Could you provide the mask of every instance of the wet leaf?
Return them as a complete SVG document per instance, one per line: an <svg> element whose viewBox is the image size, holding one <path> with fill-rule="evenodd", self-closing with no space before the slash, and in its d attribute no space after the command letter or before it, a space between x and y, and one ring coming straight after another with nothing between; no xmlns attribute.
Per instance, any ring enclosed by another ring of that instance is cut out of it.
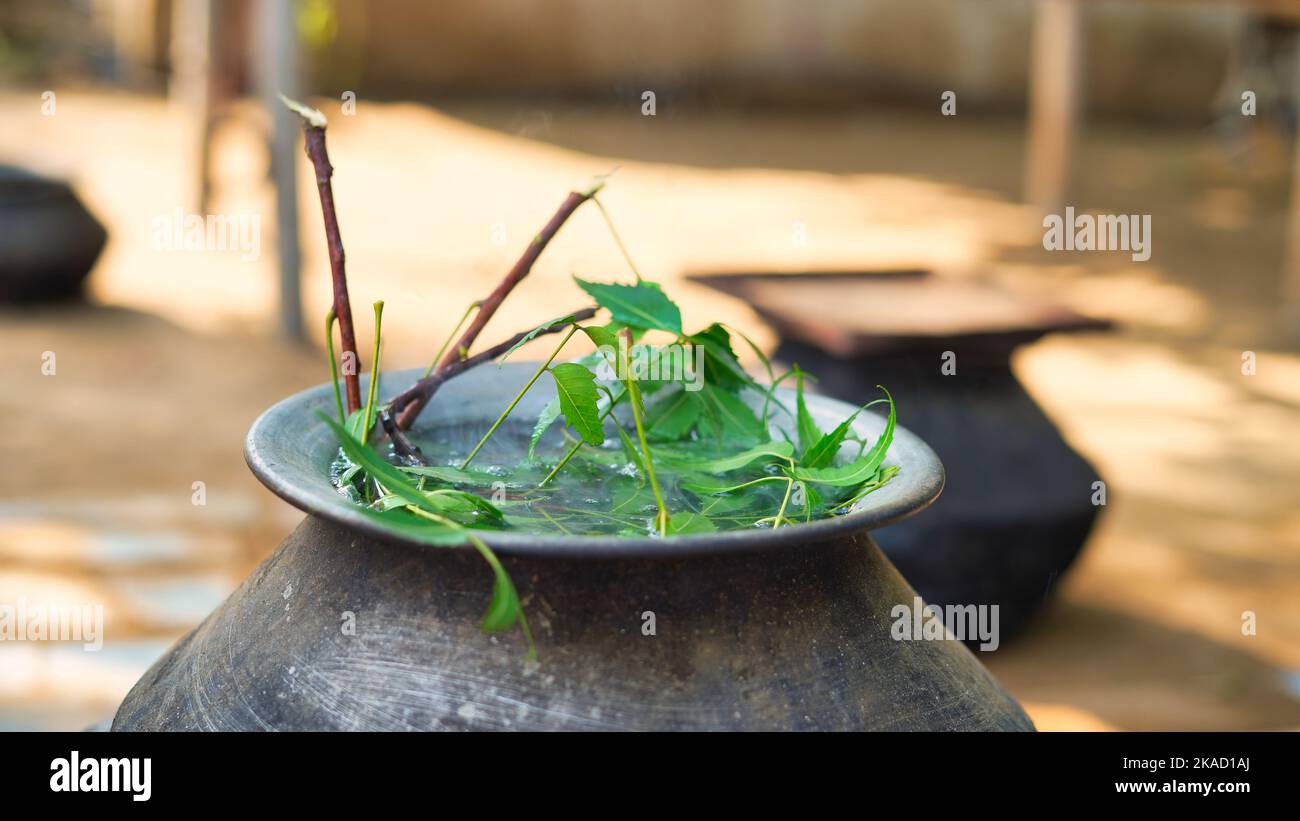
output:
<svg viewBox="0 0 1300 821"><path fill-rule="evenodd" d="M650 407L647 425L647 436L657 441L672 441L682 438L697 422L702 412L702 401L691 392L682 390Z"/></svg>
<svg viewBox="0 0 1300 821"><path fill-rule="evenodd" d="M674 514L670 519L667 532L673 535L686 535L694 533L709 533L717 531L717 527L709 517L698 513L690 512Z"/></svg>
<svg viewBox="0 0 1300 821"><path fill-rule="evenodd" d="M787 461L793 454L793 448L787 441L771 441L729 456L712 459L696 459L676 461L665 459L666 463L675 469L683 469L715 474L729 472L748 466L757 461L768 463L775 461Z"/></svg>
<svg viewBox="0 0 1300 821"><path fill-rule="evenodd" d="M728 439L754 442L765 438L765 432L758 418L745 402L736 395L715 386L707 385L698 393L703 403L704 412L719 442Z"/></svg>

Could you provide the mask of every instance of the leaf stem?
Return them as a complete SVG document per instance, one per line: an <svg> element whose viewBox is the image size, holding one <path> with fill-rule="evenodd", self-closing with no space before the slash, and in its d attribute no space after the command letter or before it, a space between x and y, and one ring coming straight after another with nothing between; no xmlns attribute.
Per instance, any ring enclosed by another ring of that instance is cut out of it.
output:
<svg viewBox="0 0 1300 821"><path fill-rule="evenodd" d="M773 529L779 528L782 522L795 482L793 479L789 479L786 491L774 522Z"/></svg>
<svg viewBox="0 0 1300 821"><path fill-rule="evenodd" d="M655 474L650 450L646 438L641 412L641 400L639 391L631 372L628 352L632 343L630 328L624 328L619 332L627 344L620 346L621 350L620 354L625 383L629 394L634 421L647 473L658 509L656 525L661 537L666 535L670 516Z"/></svg>
<svg viewBox="0 0 1300 821"><path fill-rule="evenodd" d="M464 470L521 400L526 393L548 368L580 326L576 324L571 325L569 331L549 357L539 368L512 400L460 466Z"/></svg>
<svg viewBox="0 0 1300 821"><path fill-rule="evenodd" d="M364 443L368 441L374 415L380 371L381 337L382 316L384 303L381 299L373 304L375 316L374 346L366 408L362 423L362 432L361 441Z"/></svg>
<svg viewBox="0 0 1300 821"><path fill-rule="evenodd" d="M456 325L446 339L422 376L427 379L442 359L445 352L470 316L473 311L480 307L482 301L474 300L468 307Z"/></svg>
<svg viewBox="0 0 1300 821"><path fill-rule="evenodd" d="M642 282L642 277L625 246L610 216L599 199L593 196L591 200L597 207L603 218L614 240L628 265L635 277L638 283Z"/></svg>
<svg viewBox="0 0 1300 821"><path fill-rule="evenodd" d="M333 329L336 319L336 315L332 307L327 313L325 323L325 340L336 408L339 416L340 424L346 424L346 415L343 405L339 383L336 359L333 346Z"/></svg>

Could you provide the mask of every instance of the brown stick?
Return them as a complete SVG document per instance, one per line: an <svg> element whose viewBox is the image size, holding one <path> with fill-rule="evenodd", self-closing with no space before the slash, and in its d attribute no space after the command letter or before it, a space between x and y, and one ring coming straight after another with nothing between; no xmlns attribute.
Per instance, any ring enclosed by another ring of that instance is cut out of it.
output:
<svg viewBox="0 0 1300 821"><path fill-rule="evenodd" d="M306 152L313 165L322 208L322 213L327 240L333 285L333 302L340 329L344 381L346 390L348 414L361 408L359 380L359 361L345 273L345 255L338 224L331 184L332 170L327 151L324 126L315 124L304 114L303 123ZM347 366L350 354L351 369Z"/></svg>
<svg viewBox="0 0 1300 821"><path fill-rule="evenodd" d="M506 340L470 357L456 360L417 382L390 401L387 406L388 412L398 414L398 427L400 428L400 419L413 408L417 408L415 415L424 407L443 382L471 368L498 358L528 335L531 331L519 332ZM590 307L572 313L572 322L583 321L594 316L598 309ZM567 328L571 322L565 322L543 330L538 335L557 333Z"/></svg>
<svg viewBox="0 0 1300 821"><path fill-rule="evenodd" d="M480 333L512 289L530 272L532 267L549 242L578 207L596 194L604 185L605 177L598 177L587 190L570 192L552 217L529 244L519 259L490 295L482 300L478 311L455 345L445 354L432 376L462 360ZM428 397L415 400L397 416L397 426L403 430L408 429L428 401Z"/></svg>
<svg viewBox="0 0 1300 821"><path fill-rule="evenodd" d="M388 409L381 409L377 414L378 420L392 442L396 453L403 458L408 465L423 465L427 464L420 449L406 437L405 433L398 428Z"/></svg>

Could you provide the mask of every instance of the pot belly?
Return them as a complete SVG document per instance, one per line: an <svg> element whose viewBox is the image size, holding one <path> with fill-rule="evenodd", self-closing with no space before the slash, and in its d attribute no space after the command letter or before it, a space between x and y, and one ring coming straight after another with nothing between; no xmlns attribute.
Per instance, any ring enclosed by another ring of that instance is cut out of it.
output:
<svg viewBox="0 0 1300 821"><path fill-rule="evenodd" d="M539 655L531 662L519 631L488 637L477 626L490 592L491 572L469 551L411 548L370 539L309 516L223 605L165 655L128 694L114 721L114 730L1033 730L1024 712L959 641L893 639L894 605L912 606L915 594L867 535L789 550L671 560L503 559L526 605Z"/></svg>

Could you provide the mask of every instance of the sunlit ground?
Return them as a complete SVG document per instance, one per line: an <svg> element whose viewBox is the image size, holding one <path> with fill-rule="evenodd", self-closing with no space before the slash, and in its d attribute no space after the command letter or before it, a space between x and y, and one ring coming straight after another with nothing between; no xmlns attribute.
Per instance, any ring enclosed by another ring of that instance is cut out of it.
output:
<svg viewBox="0 0 1300 821"><path fill-rule="evenodd" d="M1108 505L1087 551L1031 632L986 661L1045 729L1300 728L1300 367L1275 316L1287 158L1269 140L1258 141L1247 165L1233 166L1211 134L1094 129L1084 143L1080 204L1100 211L1153 213L1155 254L1141 266L1122 255L1046 254L1033 213L1017 202L1021 136L1017 124L870 113L839 117L661 113L655 120L609 110L460 104L448 110L362 103L352 118L326 103L340 217L362 338L369 335L369 302L385 299L385 366L424 364L469 301L485 294L571 187L620 165L603 199L644 275L663 281L683 305L688 324L720 319L749 329L767 347L774 341L745 305L678 280L690 271L930 267L952 276L999 279L1124 323L1117 333L1051 338L1020 352L1018 373L1074 446L1094 463L1108 482ZM94 655L68 645L0 644L0 727L78 727L108 716L127 688L163 649L216 605L293 525L299 515L264 491L242 465L242 436L257 413L277 398L325 378L318 350L273 342L274 225L263 219L260 257L155 250L154 218L196 209L195 135L183 112L151 99L60 91L57 116L41 117L38 94L0 94L0 160L69 175L111 236L90 284L91 306L0 313L8 469L0 481L0 597L104 602L106 649ZM502 336L585 303L569 276L626 277L626 267L595 209L582 210L489 327ZM219 133L214 212L272 213L256 110L241 107ZM308 327L316 339L330 290L318 206L305 161L299 168ZM57 376L39 373L43 351L57 352ZM1258 635L1242 636L1242 611L1256 613ZM1244 350L1257 353L1257 375L1241 374ZM195 481L204 482L206 506L191 504Z"/></svg>

